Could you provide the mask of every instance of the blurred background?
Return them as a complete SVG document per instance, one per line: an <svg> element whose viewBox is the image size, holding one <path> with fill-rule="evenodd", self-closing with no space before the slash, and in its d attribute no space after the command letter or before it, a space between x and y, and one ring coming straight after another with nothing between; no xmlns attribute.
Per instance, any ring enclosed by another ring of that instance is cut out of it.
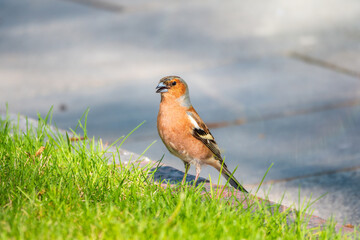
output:
<svg viewBox="0 0 360 240"><path fill-rule="evenodd" d="M154 92L159 79L167 75L180 75L188 84L193 105L209 126L221 149L230 170L237 168L235 175L249 189L255 190L269 166L274 163L260 191L262 196L268 195L271 200L278 201L285 192L284 204L288 206L298 201L299 187L302 199L316 198L326 193L314 206L316 215L326 218L333 216L340 223L360 224L360 9L360 2L356 0L273 0L267 1L233 0L188 0L178 1L152 0L0 0L0 111L4 112L7 101L10 112L36 118L38 112L44 117L52 105L54 120L59 128L67 129L75 127L78 120L89 106L88 133L110 143L128 133L140 123L147 120L128 140L122 148L141 154L154 140L158 141L145 153L153 160L159 160L165 152L164 164L183 170L183 163L167 151L157 134L156 120L160 96ZM204 168L200 176L217 180L218 174L214 169Z"/></svg>

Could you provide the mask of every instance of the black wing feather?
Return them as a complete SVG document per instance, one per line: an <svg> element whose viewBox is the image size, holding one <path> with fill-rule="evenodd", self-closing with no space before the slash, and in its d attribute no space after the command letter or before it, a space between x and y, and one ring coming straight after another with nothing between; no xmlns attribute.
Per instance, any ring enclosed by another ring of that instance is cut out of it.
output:
<svg viewBox="0 0 360 240"><path fill-rule="evenodd" d="M220 151L210 131L206 132L202 129L198 128L193 128L193 136L207 146L212 152L217 160L218 160L222 163L223 163L223 159L222 159ZM212 139L210 139L207 137L205 136L209 136L210 135ZM226 166L225 164L224 162L224 166Z"/></svg>

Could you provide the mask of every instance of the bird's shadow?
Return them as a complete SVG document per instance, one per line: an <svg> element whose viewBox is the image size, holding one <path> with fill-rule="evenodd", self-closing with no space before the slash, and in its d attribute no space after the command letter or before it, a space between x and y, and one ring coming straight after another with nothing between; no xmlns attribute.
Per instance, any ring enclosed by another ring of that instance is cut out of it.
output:
<svg viewBox="0 0 360 240"><path fill-rule="evenodd" d="M173 183L178 183L182 181L184 174L184 172L170 166L158 166L160 167L155 167L150 170L150 174L153 174L154 180L154 181L168 183L168 182ZM186 182L192 182L195 180L195 176L193 175L188 174L186 180ZM200 177L199 177L196 183L196 185L197 185L203 182L208 182L210 181L204 178Z"/></svg>

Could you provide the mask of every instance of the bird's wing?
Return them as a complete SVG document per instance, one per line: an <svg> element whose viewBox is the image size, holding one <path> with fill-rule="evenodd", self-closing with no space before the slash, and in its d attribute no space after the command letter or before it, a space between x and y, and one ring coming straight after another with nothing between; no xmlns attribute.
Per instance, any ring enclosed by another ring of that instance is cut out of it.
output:
<svg viewBox="0 0 360 240"><path fill-rule="evenodd" d="M214 139L214 138L210 131L194 109L192 106L187 112L188 117L192 125L192 134L195 138L199 140L209 148L214 155L215 158L221 162L226 167L225 163L223 163L223 160L221 156L220 150Z"/></svg>

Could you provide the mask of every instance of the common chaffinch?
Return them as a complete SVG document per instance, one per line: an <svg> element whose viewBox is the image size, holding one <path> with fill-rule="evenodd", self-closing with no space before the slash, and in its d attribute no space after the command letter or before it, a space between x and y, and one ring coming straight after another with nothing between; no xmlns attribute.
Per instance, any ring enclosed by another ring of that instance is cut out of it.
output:
<svg viewBox="0 0 360 240"><path fill-rule="evenodd" d="M201 170L201 166L205 164L212 166L222 173L222 174L229 182L233 187L247 193L245 189L236 179L228 169L221 156L220 150L215 141L213 136L207 127L193 107L190 100L188 87L185 81L181 78L177 76L168 76L161 79L156 88L156 93L161 93L161 99L157 121L157 127L159 135L168 150L183 161L185 166L185 172L182 184L186 181L186 176L191 164L195 165L196 169L196 174L195 183L197 180Z"/></svg>

